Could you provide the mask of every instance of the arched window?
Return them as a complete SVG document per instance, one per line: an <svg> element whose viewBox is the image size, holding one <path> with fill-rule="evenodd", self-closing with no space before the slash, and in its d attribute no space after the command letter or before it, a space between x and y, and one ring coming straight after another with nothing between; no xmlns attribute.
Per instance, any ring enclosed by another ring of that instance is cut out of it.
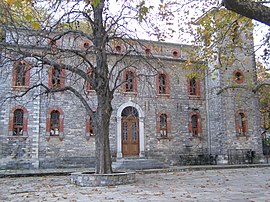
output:
<svg viewBox="0 0 270 202"><path fill-rule="evenodd" d="M197 79L193 77L194 78L189 79L188 82L188 95L191 96L195 96L199 97L200 95L200 81Z"/></svg>
<svg viewBox="0 0 270 202"><path fill-rule="evenodd" d="M134 73L130 71L127 71L126 74L126 92L133 92L134 90Z"/></svg>
<svg viewBox="0 0 270 202"><path fill-rule="evenodd" d="M156 84L157 95L168 95L170 94L169 79L168 74L166 73L158 73L157 77Z"/></svg>
<svg viewBox="0 0 270 202"><path fill-rule="evenodd" d="M26 108L22 107L18 106L20 107L14 107L10 113L9 130L9 136L26 136L27 134L27 120L28 114Z"/></svg>
<svg viewBox="0 0 270 202"><path fill-rule="evenodd" d="M136 93L137 91L137 83L136 74L134 70L130 69L126 69L124 72L124 92L129 92Z"/></svg>
<svg viewBox="0 0 270 202"><path fill-rule="evenodd" d="M63 140L63 136L64 122L64 116L63 111L59 108L52 108L48 110L46 128L46 138L48 138L52 136L59 136L59 139L62 140Z"/></svg>
<svg viewBox="0 0 270 202"><path fill-rule="evenodd" d="M171 131L171 127L170 118L169 114L164 112L161 112L157 114L157 118L156 131L158 135L158 138L169 138L169 134Z"/></svg>
<svg viewBox="0 0 270 202"><path fill-rule="evenodd" d="M23 135L23 118L24 114L22 109L16 109L14 112L13 128L13 135L17 136L22 135Z"/></svg>
<svg viewBox="0 0 270 202"><path fill-rule="evenodd" d="M30 83L30 65L24 61L19 61L14 64L13 75L13 86L18 87L29 87Z"/></svg>
<svg viewBox="0 0 270 202"><path fill-rule="evenodd" d="M159 74L159 94L166 94L166 75L164 74Z"/></svg>
<svg viewBox="0 0 270 202"><path fill-rule="evenodd" d="M197 136L202 133L202 126L201 121L200 114L196 112L192 112L191 114L190 112L189 128L188 126L189 130L189 134L190 132L193 136Z"/></svg>
<svg viewBox="0 0 270 202"><path fill-rule="evenodd" d="M50 126L50 135L53 136L57 136L59 135L60 127L60 115L59 111L55 110L54 109L51 113Z"/></svg>
<svg viewBox="0 0 270 202"><path fill-rule="evenodd" d="M49 76L49 80L48 83L50 88L63 88L64 86L64 71L62 68L61 70L57 68L53 67L50 70Z"/></svg>
<svg viewBox="0 0 270 202"><path fill-rule="evenodd" d="M248 129L247 120L245 113L241 111L238 111L236 114L236 130L239 135L246 135Z"/></svg>
<svg viewBox="0 0 270 202"><path fill-rule="evenodd" d="M61 79L60 81L61 77L61 73L60 70L53 68L52 73L52 86L55 87L60 87L61 85L61 81L60 83Z"/></svg>
<svg viewBox="0 0 270 202"><path fill-rule="evenodd" d="M160 136L163 137L167 137L167 115L165 114L161 114L160 117Z"/></svg>
<svg viewBox="0 0 270 202"><path fill-rule="evenodd" d="M237 21L236 21L232 24L231 29L232 35L232 39L233 43L237 43L239 42L240 34L240 27Z"/></svg>

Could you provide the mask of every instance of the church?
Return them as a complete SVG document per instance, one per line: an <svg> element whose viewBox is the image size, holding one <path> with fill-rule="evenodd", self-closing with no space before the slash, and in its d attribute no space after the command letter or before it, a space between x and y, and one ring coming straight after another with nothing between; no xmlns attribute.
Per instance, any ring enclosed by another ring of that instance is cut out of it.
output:
<svg viewBox="0 0 270 202"><path fill-rule="evenodd" d="M185 68L188 58L188 54L194 47L189 45L141 40L138 46L135 42L115 41L108 45L108 62L111 75L111 85L118 86L112 102L113 110L109 126L111 153L114 162L120 161L124 159L154 159L167 165L177 165L192 164L192 156L212 156L217 164L248 163L247 154L253 154L252 162L260 162L262 158L262 145L259 131L260 123L258 96L247 87L249 83L256 81L256 67L254 55L246 53L243 49L235 49L238 60L229 66L222 69L213 69L210 63L207 70L199 72L200 76L194 76L197 70ZM28 37L29 33L22 31L18 34L11 30L7 32L5 40L9 43L11 48L6 50L2 49L0 76L0 169L15 168L60 168L95 167L95 132L91 123L91 118L78 98L68 91L44 94L41 86L36 84L41 83L50 88L54 87L75 86L80 93L94 110L97 106L97 96L90 84L82 82L78 76L66 71L60 71L52 67L45 66L33 56L21 58L19 54L9 51L18 43L32 49L34 53L45 53L56 60L76 66L80 69L91 72L88 65L78 59L78 55L82 54L90 60L94 60L94 55L91 49L91 42L86 38L66 35L56 40L48 40L48 38ZM130 43L136 48L136 52L126 53L130 51ZM251 40L250 47L254 45Z"/></svg>

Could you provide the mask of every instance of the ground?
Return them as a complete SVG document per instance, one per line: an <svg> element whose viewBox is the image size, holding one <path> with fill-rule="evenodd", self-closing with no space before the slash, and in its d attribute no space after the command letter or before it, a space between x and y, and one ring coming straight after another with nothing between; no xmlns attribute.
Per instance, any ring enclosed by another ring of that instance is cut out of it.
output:
<svg viewBox="0 0 270 202"><path fill-rule="evenodd" d="M177 201L233 201L270 201L270 168L246 168L242 169L233 169L198 171L178 172L155 174L136 174L137 180L135 184L107 187L79 187L69 182L69 176L26 177L16 178L0 178L0 201L60 201L77 202L100 201L104 202L115 201L115 202L160 201L172 202Z"/></svg>

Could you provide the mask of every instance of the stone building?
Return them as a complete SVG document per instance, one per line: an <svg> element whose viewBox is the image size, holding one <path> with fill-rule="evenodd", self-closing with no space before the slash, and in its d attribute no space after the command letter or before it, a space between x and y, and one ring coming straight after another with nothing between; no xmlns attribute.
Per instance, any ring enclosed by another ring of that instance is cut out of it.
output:
<svg viewBox="0 0 270 202"><path fill-rule="evenodd" d="M259 115L257 95L253 93L247 88L226 88L228 81L241 85L245 85L251 77L255 81L255 68L254 57L238 50L239 59L245 59L246 63L245 67L235 64L224 71L217 70L217 79L213 80L207 72L203 72L203 76L199 78L187 77L189 70L184 68L187 57L186 49L192 50L192 46L177 44L148 41L141 41L142 46L138 50L144 59L138 59L138 54L131 54L116 67L113 73L121 72L121 78L123 82L115 92L113 102L113 111L110 124L110 140L112 157L114 161L128 158L137 159L155 159L170 165L176 165L181 164L181 157L204 154L216 156L218 163L229 163L229 151L256 151L256 160L260 159L262 152L261 140L259 132ZM51 67L45 67L33 57L21 59L17 54L4 53L15 60L2 61L0 80L0 168L33 168L78 167L95 167L95 133L92 128L90 117L77 97L68 92L59 92L48 95L44 94L41 86L36 87L24 96L13 99L6 99L10 96L20 94L41 81L46 86L56 86L75 85L94 109L98 103L95 93L88 84L80 83L75 76L66 72L58 71ZM92 44L84 38L76 38L71 35L62 38L52 44L56 51L60 51L51 56L66 63L78 65L79 61L68 53L70 49L85 52ZM13 35L10 31L6 36L6 42L14 42L14 36L20 39L18 43L27 44L37 44L33 46L27 46L35 52L53 51L51 42L46 39L41 40L36 38L23 37L23 32L18 35ZM120 43L111 44L112 49L109 59L110 69L129 47ZM151 66L156 67L154 71L148 69L147 60ZM80 68L84 69L89 67L82 63ZM86 57L93 57L90 51ZM25 69L30 71L20 71Z"/></svg>

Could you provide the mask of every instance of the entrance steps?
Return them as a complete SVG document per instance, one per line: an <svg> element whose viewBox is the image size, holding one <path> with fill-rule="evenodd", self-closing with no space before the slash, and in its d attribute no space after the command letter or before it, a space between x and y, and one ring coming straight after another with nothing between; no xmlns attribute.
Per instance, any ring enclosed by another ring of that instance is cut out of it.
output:
<svg viewBox="0 0 270 202"><path fill-rule="evenodd" d="M169 166L155 159L141 158L120 158L122 159L117 159L115 163L114 161L112 164L112 168L116 170L138 170L151 169L155 169L168 168Z"/></svg>

